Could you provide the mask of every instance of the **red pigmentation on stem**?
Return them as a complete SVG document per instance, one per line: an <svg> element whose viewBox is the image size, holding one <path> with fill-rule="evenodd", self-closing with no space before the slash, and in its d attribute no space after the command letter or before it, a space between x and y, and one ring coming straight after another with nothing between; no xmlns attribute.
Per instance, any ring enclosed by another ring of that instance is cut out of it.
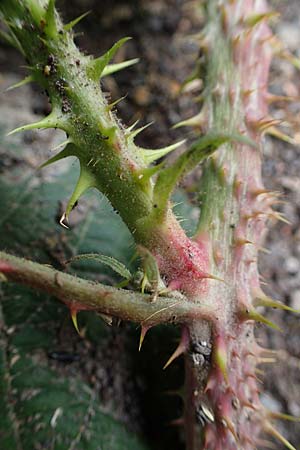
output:
<svg viewBox="0 0 300 450"><path fill-rule="evenodd" d="M4 274L9 273L10 273L14 272L14 268L6 262L4 261L0 261L0 272Z"/></svg>

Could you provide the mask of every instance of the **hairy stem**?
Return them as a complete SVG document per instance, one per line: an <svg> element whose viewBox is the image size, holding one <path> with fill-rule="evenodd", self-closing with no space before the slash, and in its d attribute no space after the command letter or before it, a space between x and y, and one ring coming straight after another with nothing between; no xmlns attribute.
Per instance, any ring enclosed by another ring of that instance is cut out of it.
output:
<svg viewBox="0 0 300 450"><path fill-rule="evenodd" d="M110 52L96 59L83 55L75 46L72 33L65 29L54 7L54 1L38 0L13 1L3 0L0 5L0 12L7 23L11 33L28 60L31 79L39 84L48 94L52 107L50 115L38 123L23 126L13 132L36 128L59 128L65 131L68 138L66 147L45 164L57 162L61 158L76 156L80 162L80 178L62 218L62 224L67 225L67 218L76 202L86 190L93 187L104 193L129 228L136 242L148 248L156 256L161 271L169 284L175 279L174 286L187 293L196 293L199 289L199 284L207 275L207 260L206 243L196 245L188 239L174 216L168 199L162 200L163 195L154 195L164 189L165 185L155 190L153 176L159 168L149 166L148 162L157 159L162 155L159 150L157 158L152 156L156 151L138 148L134 143L134 137L138 131L125 127L119 122L102 92L99 79L108 63ZM173 189L177 181L172 181L173 173L166 172L162 179ZM185 272L185 263L189 263L192 274L197 276L198 287ZM185 160L178 163L178 173L183 173ZM203 153L203 157L210 154L216 147L208 144L209 151ZM189 164L196 164L192 156Z"/></svg>
<svg viewBox="0 0 300 450"><path fill-rule="evenodd" d="M266 220L273 214L271 209L272 197L265 191L261 178L261 147L262 139L260 123L267 119L268 107L266 99L269 69L271 54L269 43L271 32L267 25L267 7L264 1L246 0L222 1L210 0L205 3L207 20L200 45L205 56L205 87L203 93L203 110L206 115L206 125L228 133L238 130L256 142L256 148L243 144L227 143L205 163L199 189L201 212L196 238L206 233L209 237L210 272L225 280L224 284L210 283L205 296L207 304L214 304L218 311L217 315L211 323L211 353L204 354L203 323L196 322L190 326L192 351L186 366L187 374L185 426L187 434L188 450L252 449L258 444L260 433L267 428L267 417L259 399L259 388L256 382L255 369L263 350L259 348L254 339L254 320L258 318L254 305L257 296L263 296L260 286L257 264L257 255L266 231ZM191 397L194 410L194 428L191 424Z"/></svg>
<svg viewBox="0 0 300 450"><path fill-rule="evenodd" d="M267 219L274 216L271 206L275 197L264 190L261 178L261 135L268 123L267 108L267 86L271 54L269 42L272 35L266 23L269 16L265 0L208 0L204 2L207 20L200 45L206 57L204 70L203 113L206 117L207 134L198 140L168 168L148 166L162 155L153 157L153 150L140 149L134 143L134 130L120 125L101 91L99 80L113 51L95 60L80 53L73 43L72 34L64 27L55 9L53 0L1 0L0 10L11 32L10 38L29 60L31 78L46 90L52 104L52 113L39 123L21 127L15 131L37 128L60 128L66 132L68 139L66 148L49 163L74 155L80 160L80 178L62 219L63 225L75 203L88 188L94 187L105 194L129 228L137 244L145 247L157 264L161 276L170 290L180 291L180 297L159 298L152 303L149 296L97 284L1 253L0 268L7 278L52 293L69 305L71 310L90 309L141 323L144 331L150 326L164 322L184 322L182 340L170 361L186 351L186 370L184 422L188 450L252 450L258 445L261 432L265 431L275 435L267 413L260 402L255 369L265 351L257 345L253 333L255 321L271 324L254 309L260 304L271 305L260 288L257 264L257 254L265 233ZM199 191L201 214L195 239L188 238L173 215L169 199L178 179L202 161L210 157L204 166Z"/></svg>
<svg viewBox="0 0 300 450"><path fill-rule="evenodd" d="M210 317L212 313L209 308L204 305L191 305L182 295L171 297L158 297L156 301L152 301L152 296L132 291L111 287L73 276L64 272L58 271L51 267L10 255L4 252L0 252L0 271L8 281L13 281L49 293L66 303L71 310L93 310L105 314L139 323L149 327L161 323L188 323L192 317L203 316Z"/></svg>
<svg viewBox="0 0 300 450"><path fill-rule="evenodd" d="M136 242L145 245L156 240L156 236L165 234L175 220L169 205L158 224L155 214L157 206L153 198L153 182L151 178L156 169L149 167L149 162L159 159L164 153L165 149L157 151L143 149L135 145L134 137L141 131L125 127L115 115L113 105L109 104L101 89L100 78L105 75L105 69L109 68L108 63L115 52L127 39L121 40L105 54L96 59L82 54L73 42L73 33L62 22L54 7L54 1L44 0L2 0L0 6L0 13L7 24L13 38L25 56L29 66L30 75L28 79L37 83L46 91L52 106L52 111L49 116L37 123L23 126L13 132L36 128L59 128L67 133L66 147L45 164L53 163L70 156L75 156L79 159L81 171L78 183L68 205L62 222L67 225L67 219L75 203L88 188L96 188L106 195L113 207L120 215L133 235Z"/></svg>

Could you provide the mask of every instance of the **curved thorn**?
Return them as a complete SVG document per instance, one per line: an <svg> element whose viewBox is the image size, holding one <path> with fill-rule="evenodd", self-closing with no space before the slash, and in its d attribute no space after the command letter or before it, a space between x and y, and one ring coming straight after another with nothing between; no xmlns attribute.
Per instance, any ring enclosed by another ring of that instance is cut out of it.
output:
<svg viewBox="0 0 300 450"><path fill-rule="evenodd" d="M22 86L32 82L35 80L31 74L20 81L12 85L5 90L7 92Z"/></svg>
<svg viewBox="0 0 300 450"><path fill-rule="evenodd" d="M218 277L208 273L204 275L203 278L207 279L211 279L217 281L219 281L223 283L225 283L227 282L223 279L219 277Z"/></svg>
<svg viewBox="0 0 300 450"><path fill-rule="evenodd" d="M241 313L241 317L245 320L253 320L257 322L263 323L278 331L282 332L282 330L280 327L269 320L261 314L254 310L245 310Z"/></svg>
<svg viewBox="0 0 300 450"><path fill-rule="evenodd" d="M285 218L283 214L279 213L280 212L273 211L273 212L268 214L270 218L271 217L272 217L277 220L287 224L289 225L293 225L292 224L289 220ZM279 203L279 201L275 202L278 203Z"/></svg>
<svg viewBox="0 0 300 450"><path fill-rule="evenodd" d="M267 129L266 133L278 139L288 143L292 145L299 145L299 142L294 138L282 132L277 128L273 126Z"/></svg>
<svg viewBox="0 0 300 450"><path fill-rule="evenodd" d="M72 321L75 328L78 334L81 336L78 325L77 318L77 309L72 309L72 308L70 309L71 317Z"/></svg>
<svg viewBox="0 0 300 450"><path fill-rule="evenodd" d="M295 313L300 313L300 310L297 310L288 306L283 303L282 303L262 294L263 295L259 295L255 296L254 294L255 299L253 303L255 305L253 306L258 306L269 307L278 309L285 310Z"/></svg>
<svg viewBox="0 0 300 450"><path fill-rule="evenodd" d="M268 92L266 95L266 98L269 104L273 103L274 102L280 102L284 101L291 102L295 102L299 101L299 98L295 96L296 97L290 96L286 96L271 94L273 93Z"/></svg>
<svg viewBox="0 0 300 450"><path fill-rule="evenodd" d="M231 421L229 417L223 416L221 420L224 421L225 426L227 427L233 436L235 440L236 443L240 442L239 441L238 436L235 429L233 422Z"/></svg>
<svg viewBox="0 0 300 450"><path fill-rule="evenodd" d="M259 357L258 359L258 363L261 364L270 364L278 362L276 358L266 357Z"/></svg>
<svg viewBox="0 0 300 450"><path fill-rule="evenodd" d="M219 335L216 339L213 354L213 361L215 365L221 372L226 383L229 383L228 373L227 366L227 351L226 346L223 335Z"/></svg>
<svg viewBox="0 0 300 450"><path fill-rule="evenodd" d="M207 120L205 116L202 111L190 118L179 122L172 126L173 129L176 129L185 126L189 127L189 126L193 127L197 127L202 128L206 121Z"/></svg>
<svg viewBox="0 0 300 450"><path fill-rule="evenodd" d="M264 431L269 434L276 438L278 440L284 445L285 445L287 449L292 450L297 450L287 439L282 436L280 432L273 427L270 423L266 423L264 426Z"/></svg>
<svg viewBox="0 0 300 450"><path fill-rule="evenodd" d="M11 131L6 135L9 136L18 132L20 132L35 129L39 129L58 128L63 130L66 131L64 121L63 121L61 116L57 114L57 113L54 109L50 114L41 120L40 121L29 124L24 125L17 128Z"/></svg>
<svg viewBox="0 0 300 450"><path fill-rule="evenodd" d="M0 29L0 39L4 40L6 42L11 46L19 50L22 55L25 56L25 53L20 43L13 33L10 34ZM4 19L1 20L8 25L10 24L6 23Z"/></svg>
<svg viewBox="0 0 300 450"><path fill-rule="evenodd" d="M137 120L131 125L126 128L125 133L126 135L130 135L130 134L137 124L139 123L140 119Z"/></svg>
<svg viewBox="0 0 300 450"><path fill-rule="evenodd" d="M66 158L70 156L75 156L73 152L67 147L60 152L39 166L38 169L41 169L49 165L62 159ZM64 144L63 142L60 146Z"/></svg>
<svg viewBox="0 0 300 450"><path fill-rule="evenodd" d="M174 352L168 360L164 366L163 369L164 370L179 356L187 351L189 347L189 343L190 339L189 333L187 327L184 326L182 327L181 338L178 346Z"/></svg>
<svg viewBox="0 0 300 450"><path fill-rule="evenodd" d="M68 139L59 144L51 149L51 151L54 151L60 149L61 147L65 147L69 144L73 143L74 142L70 139L72 138L68 138Z"/></svg>
<svg viewBox="0 0 300 450"><path fill-rule="evenodd" d="M129 37L125 37L117 42L103 55L91 61L90 62L87 66L87 74L89 78L95 81L97 81L101 76L105 68L113 57L119 48L126 42L132 38Z"/></svg>
<svg viewBox="0 0 300 450"><path fill-rule="evenodd" d="M94 177L88 169L82 164L81 163L80 171L80 175L77 183L73 193L67 205L65 213L65 219L68 219L68 217L70 213L79 199L84 193L86 191L90 188L94 187L95 183Z"/></svg>
<svg viewBox="0 0 300 450"><path fill-rule="evenodd" d="M140 148L140 152L141 151L146 163L151 164L152 163L178 148L186 142L186 139L185 139L170 145L166 147L158 149L152 149Z"/></svg>
<svg viewBox="0 0 300 450"><path fill-rule="evenodd" d="M244 23L249 27L253 27L259 23L266 20L267 21L274 18L278 18L280 15L281 14L276 11L269 11L271 12L264 13L252 14L248 16L244 19Z"/></svg>
<svg viewBox="0 0 300 450"><path fill-rule="evenodd" d="M101 78L112 74L122 70L135 64L139 62L139 58L135 58L120 63L110 64L107 65L104 69L101 75Z"/></svg>
<svg viewBox="0 0 300 450"><path fill-rule="evenodd" d="M89 14L91 13L91 11L87 11L78 17L68 23L63 27L64 31L69 31L74 27L84 18Z"/></svg>
<svg viewBox="0 0 300 450"><path fill-rule="evenodd" d="M138 350L140 353L142 345L144 341L146 334L151 327L149 326L142 325L141 328L141 333L140 335L139 346Z"/></svg>
<svg viewBox="0 0 300 450"><path fill-rule="evenodd" d="M272 419L277 419L289 421L294 422L300 422L300 417L296 417L291 415L277 412L274 412L270 410L266 410L267 412L267 416L271 418Z"/></svg>
<svg viewBox="0 0 300 450"><path fill-rule="evenodd" d="M258 246L256 247L258 251L259 251L266 254L271 254L271 251L270 250L266 248L261 246Z"/></svg>
<svg viewBox="0 0 300 450"><path fill-rule="evenodd" d="M111 103L107 105L106 109L107 111L111 111L117 104L124 100L127 96L127 94L123 96Z"/></svg>
<svg viewBox="0 0 300 450"><path fill-rule="evenodd" d="M147 128L151 126L154 122L152 120L151 122L133 131L131 131L128 137L132 139L133 139L139 134ZM128 132L128 129L127 130Z"/></svg>
<svg viewBox="0 0 300 450"><path fill-rule="evenodd" d="M69 229L69 228L66 215L67 214L63 213L59 221L60 225L63 227L67 229Z"/></svg>

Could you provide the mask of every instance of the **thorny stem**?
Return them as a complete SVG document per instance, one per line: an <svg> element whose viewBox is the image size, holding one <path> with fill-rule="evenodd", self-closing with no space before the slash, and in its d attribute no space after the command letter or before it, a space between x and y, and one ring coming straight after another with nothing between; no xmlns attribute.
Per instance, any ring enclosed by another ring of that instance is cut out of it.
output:
<svg viewBox="0 0 300 450"><path fill-rule="evenodd" d="M173 289L180 289L185 293L189 292L195 294L201 287L190 281L193 275L197 275L197 283L207 275L207 255L205 243L197 245L188 239L175 217L168 201L163 209L163 213L157 216L159 198L155 200L155 193L153 177L153 167L148 167L147 159L148 151L135 146L133 137L136 132L121 125L103 95L97 74L97 60L82 54L74 44L72 33L67 32L54 8L54 2L45 0L27 0L23 2L16 0L3 0L0 4L0 12L23 51L30 65L31 77L48 93L52 106L52 113L38 124L21 127L17 131L35 128L60 128L68 134L68 145L54 160L73 155L79 159L81 171L79 181L66 210L67 217L75 203L86 190L93 187L105 194L113 207L120 215L132 234L136 243L146 247L156 256L162 274L170 284L176 278ZM187 276L187 264L191 274Z"/></svg>
<svg viewBox="0 0 300 450"><path fill-rule="evenodd" d="M214 322L212 333L213 350L210 370L207 374L207 379L203 381L203 365L197 370L188 360L185 367L187 371L185 421L186 431L193 434L187 438L188 450L253 449L265 419L255 380L256 346L253 334L253 322L239 320L242 310L253 311L254 290L260 291L257 264L257 253L266 232L266 220L271 213L270 204L272 200L266 195L261 178L261 138L260 121L266 120L268 112L266 99L271 52L268 41L272 35L266 23L267 4L263 1L249 0L218 1L210 0L205 3L207 20L200 45L205 56L205 89L203 93L203 108L208 126L231 132L237 129L246 134L257 144L257 148L238 144L226 144L205 164L199 189L201 205L201 214L197 233L200 237L204 233L209 235L210 271L225 280L224 284L210 284L206 297L206 302L220 305L221 312ZM199 323L189 326L196 342L201 343L203 330ZM203 442L199 426L199 414L206 425ZM202 405L214 412L211 417L204 415ZM191 424L191 397L194 410L194 429ZM254 348L252 361L247 356ZM245 382L245 387L241 388L241 382ZM234 407L237 398L238 407Z"/></svg>
<svg viewBox="0 0 300 450"><path fill-rule="evenodd" d="M151 295L120 289L79 278L57 270L51 267L10 255L4 252L0 252L0 271L8 281L12 281L29 286L57 297L64 302L72 309L77 311L84 310L92 310L122 319L139 323L145 326L152 326L162 323L185 323L190 321L192 317L203 316L211 317L211 310L204 305L191 305L182 295L171 297L159 297L153 302Z"/></svg>
<svg viewBox="0 0 300 450"><path fill-rule="evenodd" d="M194 240L187 237L175 218L169 204L159 216L154 188L166 180L170 186L172 180L160 172L154 187L153 168L147 166L138 149L128 137L130 133L118 125L104 98L98 83L91 75L91 60L76 49L70 35L63 30L52 0L27 0L23 2L2 0L0 9L30 62L33 79L47 89L53 106L53 112L46 121L46 127L59 127L68 133L70 141L69 153L79 157L82 177L75 191L76 200L89 187L95 187L105 194L126 223L137 243L147 247L156 258L160 271L169 289L181 291L182 297L159 298L151 303L149 296L105 286L76 278L41 265L0 253L0 269L7 278L49 292L68 304L71 310L92 309L127 320L137 321L145 328L164 322L185 323L190 341L190 351L186 357L186 371L184 423L188 450L254 450L263 428L270 433L273 429L268 422L268 416L259 399L255 370L263 352L254 339L254 320L265 321L255 310L255 302L261 294L257 267L257 252L266 231L265 221L272 215L272 196L266 195L261 179L261 126L267 119L267 84L271 55L269 41L272 35L266 23L268 16L265 0L206 0L207 25L203 35L203 51L207 56L203 98L207 129L228 134L239 132L249 137L258 145L255 149L249 145L227 144L205 164L199 191L202 203L199 226ZM180 344L183 351L187 350L186 339ZM215 275L225 281L213 279Z"/></svg>

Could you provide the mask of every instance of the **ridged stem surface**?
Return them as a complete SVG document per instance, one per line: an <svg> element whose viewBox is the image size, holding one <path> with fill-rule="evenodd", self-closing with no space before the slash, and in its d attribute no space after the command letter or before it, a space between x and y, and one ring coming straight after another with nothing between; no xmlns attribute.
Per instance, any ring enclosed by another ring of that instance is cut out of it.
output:
<svg viewBox="0 0 300 450"><path fill-rule="evenodd" d="M71 309L93 309L102 311L141 322L143 334L156 323L170 321L184 323L182 338L175 355L186 352L186 370L184 424L188 450L252 450L257 447L263 428L272 433L267 414L260 403L256 375L256 366L265 353L254 340L254 321L267 322L255 309L259 302L268 302L260 288L257 266L257 254L265 234L267 218L274 216L271 207L275 197L265 191L261 179L261 156L262 132L268 124L267 105L267 86L271 54L269 42L272 35L266 23L268 16L264 0L210 0L205 2L206 22L199 45L205 55L205 76L202 97L207 135L195 143L169 167L148 165L159 158L134 144L135 131L120 124L103 94L99 82L113 52L95 60L80 53L73 43L72 34L64 28L51 0L1 0L0 10L17 44L29 62L31 78L46 90L52 105L52 113L39 123L22 127L18 131L35 128L60 128L67 133L67 146L51 163L72 155L79 159L81 171L79 180L62 219L64 225L75 203L88 188L95 188L104 193L129 228L136 242L149 252L157 263L161 277L170 291L180 291L174 305L171 298L158 297L157 303L146 305L146 298L135 293L127 294L99 286L99 302L89 304L88 293L98 289L91 284L79 281L76 305L68 304ZM178 179L204 159L203 173L199 187L200 219L194 239L187 237L173 214L169 199ZM32 272L26 272L20 261L3 254L0 258L3 273L10 279L44 289L37 276L41 272L47 281L44 288L68 303L73 287L70 277L41 270L40 266L30 266ZM109 291L110 300L117 305L115 312L105 299ZM134 302L130 305L129 295L134 296ZM121 294L125 299L122 307ZM165 309L160 307L165 300Z"/></svg>

